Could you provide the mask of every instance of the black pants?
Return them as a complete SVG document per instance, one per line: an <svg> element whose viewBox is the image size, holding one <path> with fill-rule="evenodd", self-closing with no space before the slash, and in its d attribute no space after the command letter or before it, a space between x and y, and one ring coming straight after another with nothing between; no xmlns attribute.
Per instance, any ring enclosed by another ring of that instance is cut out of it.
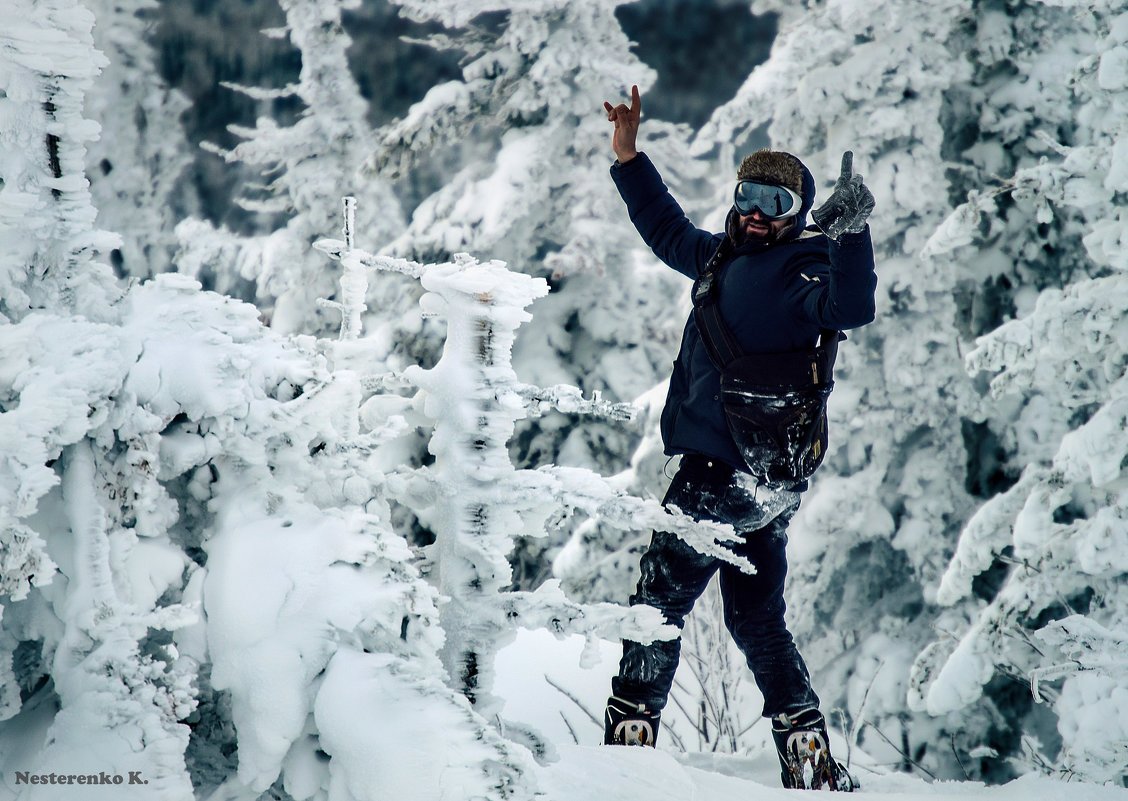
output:
<svg viewBox="0 0 1128 801"><path fill-rule="evenodd" d="M682 628L688 614L718 568L725 623L748 663L764 699L763 715L789 714L820 705L804 663L785 624L783 591L786 573L786 527L798 507L798 499L773 520L757 528L747 528L748 520L758 524L764 515L751 490L734 482L732 469L698 457L686 456L662 503L675 505L694 518L732 524L744 539L731 548L754 564L758 572L750 576L732 565L697 551L672 533L654 532L650 546L641 558L641 577L629 604L649 604L664 612L667 622ZM612 680L612 694L659 711L665 706L680 656L680 638L644 645L626 640L618 676Z"/></svg>

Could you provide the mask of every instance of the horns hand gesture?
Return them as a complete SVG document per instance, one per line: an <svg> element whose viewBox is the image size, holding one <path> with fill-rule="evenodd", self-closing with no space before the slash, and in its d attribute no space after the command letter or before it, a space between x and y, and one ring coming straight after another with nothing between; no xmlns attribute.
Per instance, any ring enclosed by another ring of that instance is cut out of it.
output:
<svg viewBox="0 0 1128 801"><path fill-rule="evenodd" d="M633 85L631 91L631 103L629 107L622 103L613 107L610 102L605 101L604 105L608 120L614 123L614 131L612 137L612 148L619 162L624 164L637 156L636 141L642 106L641 99L637 85Z"/></svg>
<svg viewBox="0 0 1128 801"><path fill-rule="evenodd" d="M853 151L845 151L842 157L841 171L831 195L824 204L812 212L812 218L816 225L830 238L836 240L844 233L854 233L862 231L875 203L873 193L864 185L861 175L854 174L852 165Z"/></svg>

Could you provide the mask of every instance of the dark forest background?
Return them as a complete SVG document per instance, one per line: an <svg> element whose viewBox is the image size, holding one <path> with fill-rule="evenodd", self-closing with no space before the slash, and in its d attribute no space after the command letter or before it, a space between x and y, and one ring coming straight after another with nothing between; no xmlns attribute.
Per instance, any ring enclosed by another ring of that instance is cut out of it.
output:
<svg viewBox="0 0 1128 801"><path fill-rule="evenodd" d="M285 25L284 13L275 0L164 0L151 15L150 35L163 79L193 102L181 121L192 145L208 142L232 148L239 140L226 129L230 125L250 125L263 114L289 125L302 106L296 97L259 102L223 84L281 87L296 79L301 66L300 53L286 41L266 37L260 31ZM650 117L701 127L713 109L731 97L754 66L766 59L778 28L775 15L753 16L744 2L704 5L691 0L644 0L620 6L615 12L641 60L657 71L658 81L645 98L645 114ZM369 119L377 127L403 115L431 86L460 76L460 55L454 51L439 51L415 42L441 29L439 25L415 23L400 16L397 8L383 0L366 0L361 7L344 15L345 28L352 39L351 67L369 105ZM248 213L233 202L239 187L251 179L241 167L225 164L217 155L197 148L193 166L184 179L192 181L207 219L246 234L283 223ZM426 172L413 178L423 184L399 188L407 207L439 187L429 186ZM501 24L498 15L484 14L472 24L487 28Z"/></svg>

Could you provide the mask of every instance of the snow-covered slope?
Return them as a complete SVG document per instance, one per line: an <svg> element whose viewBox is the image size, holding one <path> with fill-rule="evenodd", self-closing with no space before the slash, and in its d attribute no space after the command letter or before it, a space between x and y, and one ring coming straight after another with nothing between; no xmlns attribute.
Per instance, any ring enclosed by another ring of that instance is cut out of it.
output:
<svg viewBox="0 0 1128 801"><path fill-rule="evenodd" d="M780 787L778 762L771 747L768 722L762 720L752 728L761 747L743 755L682 751L660 734L658 749L607 747L600 745L603 729L588 714L600 714L619 655L619 645L601 639L598 649L585 649L583 637L556 638L543 631L521 631L512 645L498 654L497 682L505 699L503 718L536 726L555 746L554 760L536 768L536 782L546 801L608 801L612 799L645 799L649 801L795 801L797 795ZM856 748L848 749L841 733L831 730L832 748L841 760L851 755L850 769L862 786L856 797L878 796L889 801L935 801L946 798L974 798L980 801L1128 801L1128 789L1028 775L1004 785L990 787L974 781L930 781L875 764L870 756ZM690 720L672 704L663 714L663 725L688 736ZM690 679L684 663L679 671L678 682Z"/></svg>
<svg viewBox="0 0 1128 801"><path fill-rule="evenodd" d="M661 801L795 801L797 791L785 790L778 785L778 764L770 754L762 758L715 755L679 755L652 749L585 746L566 746L560 749L560 760L540 770L540 786L547 799L563 801L605 801L609 799L643 799ZM1128 790L1077 783L1067 783L1044 777L1028 775L1002 786L988 787L976 782L931 782L901 774L879 775L858 771L863 787L853 798L880 796L885 801L936 801L947 798L974 798L980 801L1123 801L1128 798Z"/></svg>

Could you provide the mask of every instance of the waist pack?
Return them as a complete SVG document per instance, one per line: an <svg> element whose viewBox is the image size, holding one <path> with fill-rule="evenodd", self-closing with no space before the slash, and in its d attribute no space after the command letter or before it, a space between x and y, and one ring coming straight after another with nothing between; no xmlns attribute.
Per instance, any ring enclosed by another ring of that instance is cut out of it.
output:
<svg viewBox="0 0 1128 801"><path fill-rule="evenodd" d="M729 242L726 238L695 284L693 298L695 320L710 359L721 374L722 402L730 434L750 473L762 484L791 484L808 479L822 462L828 446L827 402L833 387L833 368L842 332L822 329L817 347L799 351L745 354L721 317L719 307L719 276Z"/></svg>

